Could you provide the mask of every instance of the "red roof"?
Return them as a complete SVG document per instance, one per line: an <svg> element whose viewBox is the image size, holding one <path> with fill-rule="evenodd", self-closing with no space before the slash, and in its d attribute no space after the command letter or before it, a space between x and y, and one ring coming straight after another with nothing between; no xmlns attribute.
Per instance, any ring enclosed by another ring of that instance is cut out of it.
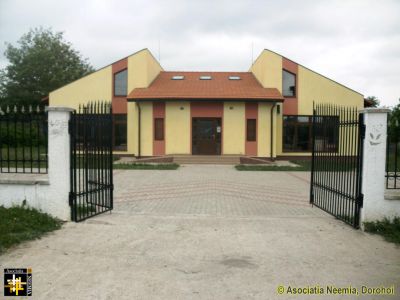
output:
<svg viewBox="0 0 400 300"><path fill-rule="evenodd" d="M284 101L281 93L275 88L263 88L251 72L170 72L162 71L151 84L148 88L136 88L128 95L128 99L138 100L153 99L227 99L270 100ZM184 76L184 80L173 80L172 77L181 75ZM211 80L201 80L199 76L211 76ZM239 76L241 80L230 80L229 76Z"/></svg>

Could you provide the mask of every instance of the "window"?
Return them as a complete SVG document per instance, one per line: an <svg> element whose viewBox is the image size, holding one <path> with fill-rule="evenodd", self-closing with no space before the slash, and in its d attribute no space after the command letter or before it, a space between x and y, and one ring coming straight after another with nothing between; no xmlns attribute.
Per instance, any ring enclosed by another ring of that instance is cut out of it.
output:
<svg viewBox="0 0 400 300"><path fill-rule="evenodd" d="M229 80L239 80L242 78L239 76L229 76L229 78L228 76Z"/></svg>
<svg viewBox="0 0 400 300"><path fill-rule="evenodd" d="M119 72L114 75L114 96L127 96L127 70L124 70Z"/></svg>
<svg viewBox="0 0 400 300"><path fill-rule="evenodd" d="M312 116L287 116L289 115L283 117L283 152L312 152ZM323 148L319 148L319 151L325 151L334 152L338 150L338 144L339 128L338 123L340 119L336 116L324 116L317 118L317 122L322 122L322 124L318 124L315 134L315 140L316 144Z"/></svg>
<svg viewBox="0 0 400 300"><path fill-rule="evenodd" d="M295 97L296 95L296 78L295 74L289 72L285 70L283 70L283 75L282 73L283 81L283 96L286 97Z"/></svg>
<svg viewBox="0 0 400 300"><path fill-rule="evenodd" d="M155 118L154 121L154 139L157 141L163 141L164 139L164 119L162 118Z"/></svg>
<svg viewBox="0 0 400 300"><path fill-rule="evenodd" d="M211 76L207 75L202 75L204 76L200 76L200 80L210 80L213 78Z"/></svg>
<svg viewBox="0 0 400 300"><path fill-rule="evenodd" d="M127 151L127 115L125 114L114 114L113 117L113 135L114 133L113 142L113 150Z"/></svg>
<svg viewBox="0 0 400 300"><path fill-rule="evenodd" d="M283 116L283 152L307 152L311 151L312 143L312 136L311 132L312 128L312 116Z"/></svg>
<svg viewBox="0 0 400 300"><path fill-rule="evenodd" d="M256 141L256 119L247 119L247 141Z"/></svg>
<svg viewBox="0 0 400 300"><path fill-rule="evenodd" d="M182 75L174 75L176 76L172 76L171 79L174 80L183 80L184 78L184 76Z"/></svg>

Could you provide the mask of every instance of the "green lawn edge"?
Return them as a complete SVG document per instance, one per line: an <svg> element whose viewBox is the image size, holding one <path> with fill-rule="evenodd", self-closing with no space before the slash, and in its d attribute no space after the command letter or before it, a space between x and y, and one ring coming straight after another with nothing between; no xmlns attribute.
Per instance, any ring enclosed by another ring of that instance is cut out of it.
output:
<svg viewBox="0 0 400 300"><path fill-rule="evenodd" d="M369 222L365 222L363 223L365 231L370 233L373 234L377 234L382 236L386 241L400 245L400 217L396 217L390 220L386 218L381 221Z"/></svg>
<svg viewBox="0 0 400 300"><path fill-rule="evenodd" d="M311 160L293 160L291 162L299 166L296 167L288 166L264 165L237 165L235 166L236 170L241 171L310 171L311 169Z"/></svg>
<svg viewBox="0 0 400 300"><path fill-rule="evenodd" d="M11 247L26 241L37 239L49 232L60 229L62 226L62 221L49 215L50 214L43 213L33 208L22 206L14 206L10 208L5 208L4 206L0 206L0 253L3 253Z"/></svg>

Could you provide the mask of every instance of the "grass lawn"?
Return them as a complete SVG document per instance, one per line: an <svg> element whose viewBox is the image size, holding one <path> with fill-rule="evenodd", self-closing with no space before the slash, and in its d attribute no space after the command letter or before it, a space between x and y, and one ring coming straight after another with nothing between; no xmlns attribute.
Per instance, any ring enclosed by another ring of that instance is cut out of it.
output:
<svg viewBox="0 0 400 300"><path fill-rule="evenodd" d="M179 168L179 164L173 163L158 164L140 163L123 163L119 164L114 164L113 167L115 169L120 169L139 170L175 170Z"/></svg>
<svg viewBox="0 0 400 300"><path fill-rule="evenodd" d="M35 209L18 206L7 208L0 206L0 253L4 252L7 248L25 241L36 239L40 237L47 232L53 231L61 228L62 222L59 220L54 218L47 214L42 213Z"/></svg>
<svg viewBox="0 0 400 300"><path fill-rule="evenodd" d="M370 222L366 222L364 223L365 231L368 232L381 235L389 242L396 243L394 244L400 245L400 217L397 217L392 220L386 219L382 221Z"/></svg>
<svg viewBox="0 0 400 300"><path fill-rule="evenodd" d="M288 166L260 165L236 165L235 168L240 171L310 171L311 169L311 160L294 160L290 162L300 165L297 167Z"/></svg>

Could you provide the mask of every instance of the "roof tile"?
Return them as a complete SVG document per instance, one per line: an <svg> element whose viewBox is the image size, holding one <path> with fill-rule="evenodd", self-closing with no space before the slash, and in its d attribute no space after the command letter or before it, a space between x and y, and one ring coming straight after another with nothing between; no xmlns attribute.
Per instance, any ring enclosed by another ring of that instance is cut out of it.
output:
<svg viewBox="0 0 400 300"><path fill-rule="evenodd" d="M184 99L224 99L279 100L283 100L281 93L275 88L263 88L251 72L170 72L162 71L156 78L148 88L136 88L128 95L128 99L138 100L153 99L169 99L173 100ZM172 76L178 75L184 75L184 80L172 80ZM207 75L211 76L212 80L200 80L200 76L205 76ZM229 80L228 76L240 76L241 80Z"/></svg>

